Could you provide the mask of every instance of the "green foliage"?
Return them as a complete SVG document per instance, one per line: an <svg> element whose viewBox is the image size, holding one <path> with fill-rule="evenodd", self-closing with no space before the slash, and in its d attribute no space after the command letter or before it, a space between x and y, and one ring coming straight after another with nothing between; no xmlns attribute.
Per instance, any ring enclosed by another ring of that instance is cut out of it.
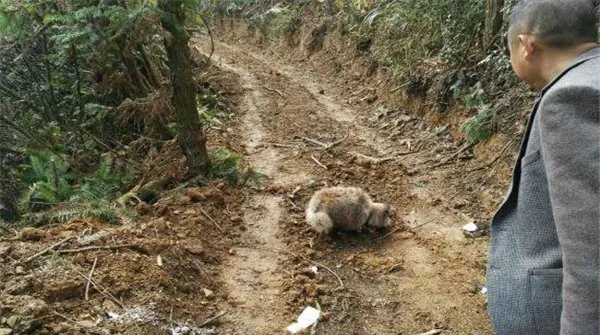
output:
<svg viewBox="0 0 600 335"><path fill-rule="evenodd" d="M226 1L220 0L208 0L204 1L200 1L198 4L198 10L205 16L209 18L216 16L239 16L245 8L264 2L264 0L230 0Z"/></svg>
<svg viewBox="0 0 600 335"><path fill-rule="evenodd" d="M8 223L1 219L0 220L0 236L14 233L14 225Z"/></svg>
<svg viewBox="0 0 600 335"><path fill-rule="evenodd" d="M233 184L238 184L240 177L240 171L241 155L232 152L224 148L219 148L213 153L211 170L209 176L211 178L221 178Z"/></svg>
<svg viewBox="0 0 600 335"><path fill-rule="evenodd" d="M66 156L49 151L39 151L31 150L29 153L29 164L22 166L23 171L22 176L22 183L28 185L27 190L20 203L20 208L21 212L25 212L31 209L31 201L42 204L52 204L63 200L67 198L71 191L68 171L69 165Z"/></svg>
<svg viewBox="0 0 600 335"><path fill-rule="evenodd" d="M83 184L77 188L70 198L70 202L82 203L85 202L97 203L103 199L112 197L119 190L120 180L127 177L127 176L113 174L111 170L111 160L103 160L95 173L88 175L83 175L82 178Z"/></svg>
<svg viewBox="0 0 600 335"><path fill-rule="evenodd" d="M489 104L486 103L486 99L485 92L480 82L478 82L471 88L469 93L465 95L463 100L465 107L477 111L477 113L466 121L462 128L465 135L465 138L468 144L475 144L486 140L491 135L492 131L490 125L493 115Z"/></svg>
<svg viewBox="0 0 600 335"><path fill-rule="evenodd" d="M244 184L250 181L257 187L261 187L268 178L269 177L251 168L243 169L241 165L242 156L227 149L223 148L218 148L213 154L211 170L209 176L210 178L223 179L232 184Z"/></svg>
<svg viewBox="0 0 600 335"><path fill-rule="evenodd" d="M114 175L111 170L111 161L107 160L101 162L98 168L94 173L77 175L70 172L70 165L67 156L50 151L38 151L30 150L29 155L29 162L21 167L22 171L20 180L21 188L26 189L20 198L19 209L26 223L36 225L67 221L75 217L91 216L109 222L114 222L118 219L113 205L109 205L111 200L119 189L120 181L124 176ZM81 180L81 184L74 183Z"/></svg>
<svg viewBox="0 0 600 335"><path fill-rule="evenodd" d="M156 10L155 2L138 1L98 2L66 0L24 0L18 1L0 0L0 132L1 146L14 151L10 159L0 156L0 176L4 184L0 192L0 199L6 202L5 188L15 189L15 200L9 207L17 207L25 221L37 224L63 221L75 216L89 215L115 221L116 213L110 204L120 188L132 181L130 169L113 169L115 165L111 159L103 160L104 153L125 152L130 149L126 145L137 138L156 117L168 122L167 116L152 112L150 108L136 108L146 113L122 113L118 108L124 100L138 101L149 98L169 76L164 64L163 30L158 23L161 13Z"/></svg>
<svg viewBox="0 0 600 335"><path fill-rule="evenodd" d="M118 223L119 219L115 205L105 200L99 200L99 201L80 204L66 204L43 211L39 212L29 212L24 215L19 225L26 225L39 226L56 223L64 223L76 218L92 217L108 223Z"/></svg>
<svg viewBox="0 0 600 335"><path fill-rule="evenodd" d="M463 126L463 131L465 134L465 138L468 144L475 144L484 141L488 139L492 132L490 126L490 122L492 118L492 111L488 108L481 108L476 115L468 119Z"/></svg>

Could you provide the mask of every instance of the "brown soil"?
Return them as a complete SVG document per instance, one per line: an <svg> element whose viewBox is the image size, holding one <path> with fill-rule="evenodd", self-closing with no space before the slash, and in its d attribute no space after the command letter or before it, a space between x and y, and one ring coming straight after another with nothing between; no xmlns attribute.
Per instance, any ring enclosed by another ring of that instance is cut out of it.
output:
<svg viewBox="0 0 600 335"><path fill-rule="evenodd" d="M222 71L211 78L235 105L234 115L223 130L212 133L208 142L242 151L249 165L271 177L265 189L261 190L214 181L207 186L179 188L163 192L156 203L137 205L139 216L116 227L91 220L77 220L58 226L25 229L15 236L0 240L0 328L11 328L13 333L68 334L285 334L285 329L307 305L322 308L322 318L314 329L316 334L416 334L439 328L442 334L491 334L484 295L480 291L485 282L488 237L465 237L460 228L473 219L484 227L503 192L497 181L507 178L507 164L483 166L494 159L507 142L501 134L491 139L487 147L460 151L462 144L437 120L425 113L387 106L389 100L360 75L332 70L318 56L306 61L301 51L270 52L238 37L219 43L212 63ZM386 231L342 232L317 240L304 222L304 207L313 192L324 185L353 185L365 188L377 200L390 202L396 210L393 227ZM73 249L91 246L112 246L116 248L42 255L25 264L22 260L69 236L76 236L57 249ZM198 37L192 42L200 54L209 49L209 40ZM88 299L85 299L86 278L96 262ZM326 144L342 141L329 150L301 138L310 138ZM170 159L181 170L181 156L174 153ZM203 322L226 311L225 315L202 327ZM364 157L395 158L380 162Z"/></svg>

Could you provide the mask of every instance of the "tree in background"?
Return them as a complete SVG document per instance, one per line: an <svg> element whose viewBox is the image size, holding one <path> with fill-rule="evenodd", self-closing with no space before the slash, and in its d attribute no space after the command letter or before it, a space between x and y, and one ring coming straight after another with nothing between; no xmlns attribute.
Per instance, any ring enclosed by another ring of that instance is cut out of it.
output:
<svg viewBox="0 0 600 335"><path fill-rule="evenodd" d="M210 161L206 147L206 139L203 133L199 115L197 110L195 86L191 71L192 65L188 43L189 36L184 27L185 17L183 0L158 0L158 6L163 12L161 19L162 26L172 35L165 39L165 47L169 60L169 67L171 71L172 95L171 101L175 109L177 123L179 130L179 143L187 159L188 168L192 174L205 174L209 173Z"/></svg>
<svg viewBox="0 0 600 335"><path fill-rule="evenodd" d="M184 1L160 1L161 9L155 1L121 0L98 1L50 0L46 1L26 0L16 1L0 0L0 219L16 219L21 214L39 213L53 206L67 209L71 213L110 203L122 192L129 189L140 177L140 169L151 148L159 150L168 141L177 138L185 156L191 173L207 175L210 162L197 108L196 95L203 90L194 81L187 34L184 28ZM196 1L185 1L186 8L195 6Z"/></svg>

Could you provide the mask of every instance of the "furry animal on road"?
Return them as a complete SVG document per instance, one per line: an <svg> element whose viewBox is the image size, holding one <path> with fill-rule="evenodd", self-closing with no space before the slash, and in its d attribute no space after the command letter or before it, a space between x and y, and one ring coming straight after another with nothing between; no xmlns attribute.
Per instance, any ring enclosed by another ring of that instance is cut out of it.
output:
<svg viewBox="0 0 600 335"><path fill-rule="evenodd" d="M387 204L374 202L369 195L363 189L356 187L330 187L319 190L315 193L310 200L306 210L306 221L313 231L322 234L328 234L335 228L339 228L343 230L361 230L364 226L381 227L389 227L391 224L390 214L391 210L391 206Z"/></svg>

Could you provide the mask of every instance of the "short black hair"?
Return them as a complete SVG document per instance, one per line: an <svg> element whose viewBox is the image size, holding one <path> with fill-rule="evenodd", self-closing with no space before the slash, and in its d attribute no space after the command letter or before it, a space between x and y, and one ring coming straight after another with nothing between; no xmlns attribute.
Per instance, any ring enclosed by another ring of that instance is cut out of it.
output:
<svg viewBox="0 0 600 335"><path fill-rule="evenodd" d="M586 43L598 43L598 18L595 8L594 0L521 0L515 5L509 18L509 31L519 28L519 33L525 33L533 35L537 37L545 44L550 47L557 48L567 48Z"/></svg>

